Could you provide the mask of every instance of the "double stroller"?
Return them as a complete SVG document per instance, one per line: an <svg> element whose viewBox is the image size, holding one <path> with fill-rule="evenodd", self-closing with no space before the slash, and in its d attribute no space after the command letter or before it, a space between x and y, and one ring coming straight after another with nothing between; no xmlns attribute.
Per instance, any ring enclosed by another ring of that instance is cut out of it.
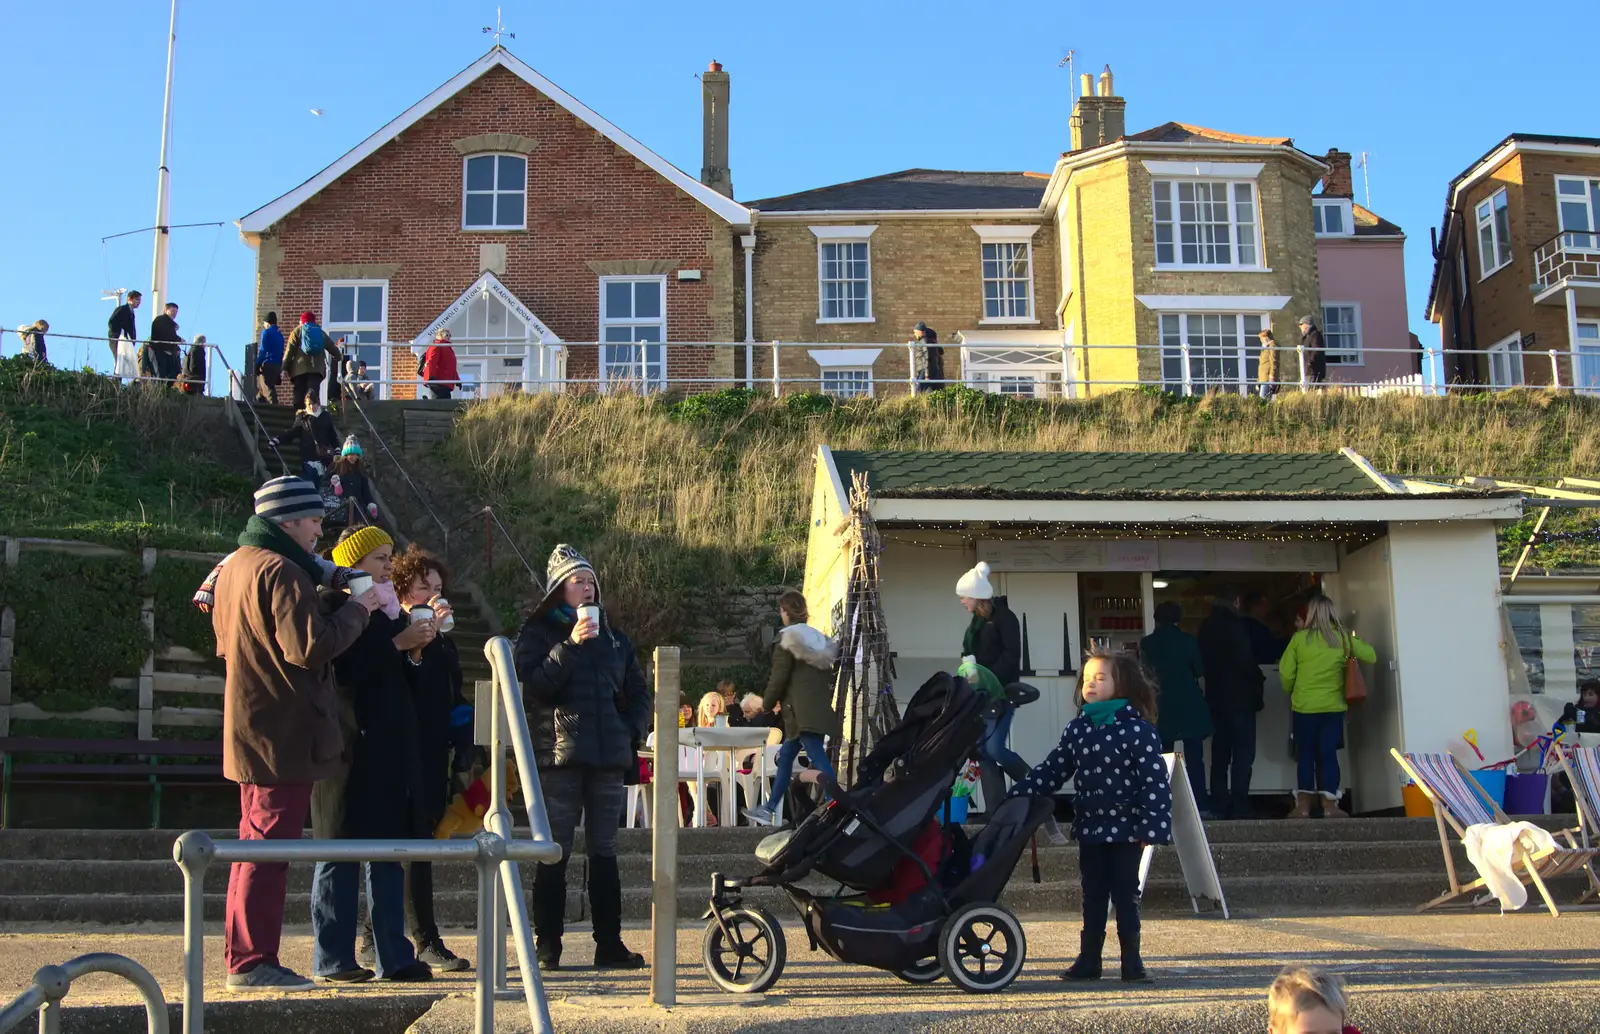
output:
<svg viewBox="0 0 1600 1034"><path fill-rule="evenodd" d="M997 901L1025 847L1053 808L1049 799L1015 798L1000 805L978 836L969 841L958 825L937 821L954 782L982 735L984 702L964 679L940 672L917 691L899 724L861 761L855 785L848 791L829 785L831 799L794 828L763 839L756 853L764 868L754 876L734 879L715 873L701 955L708 976L721 990L737 993L762 993L774 986L784 969L788 945L778 921L767 909L741 900L747 888L779 887L789 898L803 921L810 946L838 960L885 970L912 984L935 983L942 975L968 993L1001 991L1017 977L1025 962L1026 943L1020 921ZM816 894L796 884L814 873L842 884L834 894Z"/></svg>

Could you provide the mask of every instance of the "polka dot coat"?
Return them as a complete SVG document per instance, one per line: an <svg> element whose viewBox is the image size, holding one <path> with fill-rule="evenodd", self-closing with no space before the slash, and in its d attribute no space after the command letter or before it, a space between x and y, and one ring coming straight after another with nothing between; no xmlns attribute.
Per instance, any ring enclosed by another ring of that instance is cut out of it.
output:
<svg viewBox="0 0 1600 1034"><path fill-rule="evenodd" d="M1066 727L1059 745L1013 789L1011 796L1051 796L1075 775L1074 832L1080 843L1133 843L1162 844L1171 843L1171 788L1156 726L1144 720L1132 706L1121 707L1110 725L1096 726L1081 714Z"/></svg>

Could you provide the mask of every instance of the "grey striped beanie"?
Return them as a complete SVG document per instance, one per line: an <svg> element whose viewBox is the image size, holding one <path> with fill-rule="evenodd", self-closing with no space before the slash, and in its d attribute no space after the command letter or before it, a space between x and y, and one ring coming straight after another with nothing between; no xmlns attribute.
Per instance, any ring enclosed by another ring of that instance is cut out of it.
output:
<svg viewBox="0 0 1600 1034"><path fill-rule="evenodd" d="M268 481L254 493L254 511L257 516L270 521L281 522L305 518L326 516L324 501L315 486L301 478L290 476L283 476Z"/></svg>

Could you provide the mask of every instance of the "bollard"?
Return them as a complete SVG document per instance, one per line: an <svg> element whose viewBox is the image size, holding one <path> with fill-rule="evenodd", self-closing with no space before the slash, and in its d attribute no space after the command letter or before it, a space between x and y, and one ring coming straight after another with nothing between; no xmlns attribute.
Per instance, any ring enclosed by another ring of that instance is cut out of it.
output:
<svg viewBox="0 0 1600 1034"><path fill-rule="evenodd" d="M654 1005L671 1008L676 1004L677 843L679 823L678 810L678 702L680 698L680 652L678 647L658 647L654 652L655 684L655 764L652 782L652 901L651 1000Z"/></svg>
<svg viewBox="0 0 1600 1034"><path fill-rule="evenodd" d="M204 877L215 853L214 843L208 835L199 831L189 831L178 837L174 844L173 856L184 877L184 923L183 1034L204 1034Z"/></svg>

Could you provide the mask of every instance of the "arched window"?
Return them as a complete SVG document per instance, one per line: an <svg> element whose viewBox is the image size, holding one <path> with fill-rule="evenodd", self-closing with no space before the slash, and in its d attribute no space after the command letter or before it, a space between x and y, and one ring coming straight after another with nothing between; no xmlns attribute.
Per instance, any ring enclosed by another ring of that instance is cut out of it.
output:
<svg viewBox="0 0 1600 1034"><path fill-rule="evenodd" d="M527 160L525 156L510 154L482 154L467 157L464 161L464 175L463 230L505 230L524 229L526 225L526 202Z"/></svg>

